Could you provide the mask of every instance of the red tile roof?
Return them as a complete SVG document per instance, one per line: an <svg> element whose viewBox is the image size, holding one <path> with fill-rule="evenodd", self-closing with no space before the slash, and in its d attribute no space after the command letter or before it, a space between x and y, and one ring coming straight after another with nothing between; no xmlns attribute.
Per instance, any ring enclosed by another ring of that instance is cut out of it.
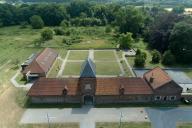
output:
<svg viewBox="0 0 192 128"><path fill-rule="evenodd" d="M166 72L159 67L157 67L145 73L144 76L143 76L146 81L150 84L153 89L156 89L162 86L171 81L172 81L172 80ZM151 77L152 79L154 80L150 81Z"/></svg>
<svg viewBox="0 0 192 128"><path fill-rule="evenodd" d="M153 93L152 90L146 82L141 78L132 78L119 77L115 78L97 78L96 95L119 95L119 90L123 85L124 90L124 94L126 95L133 94L151 94Z"/></svg>
<svg viewBox="0 0 192 128"><path fill-rule="evenodd" d="M47 73L51 67L55 60L58 55L58 53L54 50L50 48L45 48L42 52L38 54L38 55L32 62L29 66L27 66L23 72L24 73L26 73L30 71L30 73Z"/></svg>
<svg viewBox="0 0 192 128"><path fill-rule="evenodd" d="M84 81L90 81L90 84L96 84L96 90L95 95L119 95L119 90L122 85L123 85L125 91L124 92L125 95L134 94L151 94L153 93L151 88L149 86L145 81L144 79L140 78L132 78L119 77L115 78L96 78L96 83L91 83L94 82L95 82L94 78L83 78ZM29 96L51 96L56 95L58 96L63 95L63 91L67 85L68 91L68 95L80 95L81 91L79 84L80 83L78 82L83 83L79 81L79 78L66 78L62 79L50 78L40 78L31 88L28 93Z"/></svg>
<svg viewBox="0 0 192 128"><path fill-rule="evenodd" d="M59 79L56 78L40 78L40 79L36 81L29 91L27 95L32 96L59 96L63 95L64 88L65 90L66 88L66 86L68 90L67 95L79 95L80 93L80 89L78 85L78 79L76 78Z"/></svg>

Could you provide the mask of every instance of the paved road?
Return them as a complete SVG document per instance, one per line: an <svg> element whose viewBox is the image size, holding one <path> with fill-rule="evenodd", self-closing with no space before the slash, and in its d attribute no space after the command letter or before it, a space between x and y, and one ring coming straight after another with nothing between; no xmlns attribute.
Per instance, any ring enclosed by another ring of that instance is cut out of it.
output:
<svg viewBox="0 0 192 128"><path fill-rule="evenodd" d="M148 117L150 118L152 126L152 128L176 128L176 123L183 122L192 122L192 108L167 108L155 109L147 108L146 111L148 113Z"/></svg>
<svg viewBox="0 0 192 128"><path fill-rule="evenodd" d="M21 119L20 123L24 124L29 123L47 123L47 113L49 116L50 122L53 123L63 123L76 122L80 123L80 127L83 128L94 128L95 126L95 122L119 122L122 111L122 121L125 122L147 122L151 121L152 127L153 128L176 128L176 123L179 122L187 122L192 121L192 108L155 108L104 108L100 108L82 107L84 108L80 108L58 109L27 109L23 115ZM146 120L145 118L146 114L148 118Z"/></svg>
<svg viewBox="0 0 192 128"><path fill-rule="evenodd" d="M55 109L27 109L23 115L21 119L20 123L47 123L47 114L48 114L50 118L49 118L51 123L59 123L76 122L80 123L80 127L83 128L94 128L95 126L95 122L119 122L121 114L119 113L123 112L122 121L132 121L130 122L136 121L140 122L141 121L150 121L146 119L145 120L146 113L143 111L146 111L142 108L120 108L122 109L116 108L99 108L83 107L83 108Z"/></svg>

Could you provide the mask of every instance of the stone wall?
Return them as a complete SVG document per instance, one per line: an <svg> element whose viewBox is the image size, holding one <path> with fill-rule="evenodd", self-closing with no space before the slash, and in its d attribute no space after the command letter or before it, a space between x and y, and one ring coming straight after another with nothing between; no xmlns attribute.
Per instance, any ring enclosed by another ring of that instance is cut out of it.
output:
<svg viewBox="0 0 192 128"><path fill-rule="evenodd" d="M34 103L81 103L81 97L79 96L46 96L44 97L31 97L31 102Z"/></svg>

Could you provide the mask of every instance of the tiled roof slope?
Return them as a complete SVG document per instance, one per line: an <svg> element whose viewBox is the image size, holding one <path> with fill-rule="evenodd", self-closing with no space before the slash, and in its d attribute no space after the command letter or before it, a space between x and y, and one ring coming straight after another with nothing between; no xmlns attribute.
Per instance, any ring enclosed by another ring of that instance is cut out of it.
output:
<svg viewBox="0 0 192 128"><path fill-rule="evenodd" d="M50 48L45 48L42 52L38 54L38 55L32 62L29 66L27 66L23 72L24 73L26 73L30 71L30 73L47 73L54 62L55 60L58 55L58 53L54 50Z"/></svg>
<svg viewBox="0 0 192 128"><path fill-rule="evenodd" d="M87 78L88 81L92 82L97 82L95 83L89 83L92 84L96 84L96 90L95 95L119 95L119 88L123 86L125 95L134 94L151 94L153 93L151 88L149 86L145 81L144 79L140 78L132 78L118 77L116 78ZM80 95L79 78L66 78L62 79L50 78L40 78L31 88L28 93L29 96L51 96L55 95L60 96L63 94L63 89L64 89L66 85L68 89L68 95ZM86 78L84 78L85 82L86 80ZM90 80L90 79L94 79L94 80Z"/></svg>
<svg viewBox="0 0 192 128"><path fill-rule="evenodd" d="M171 81L172 81L172 80L166 72L159 67L157 67L145 73L143 77L144 77L144 78L151 86L154 90L162 86Z"/></svg>
<svg viewBox="0 0 192 128"><path fill-rule="evenodd" d="M124 89L124 93L125 95L134 94L151 94L153 93L152 90L146 82L141 78L134 78L136 77L130 78L122 77L118 77L116 78L97 78L96 95L119 95L119 90L122 86Z"/></svg>
<svg viewBox="0 0 192 128"><path fill-rule="evenodd" d="M27 95L32 96L61 96L63 95L63 91L67 85L68 91L67 95L79 95L80 91L80 89L78 85L78 79L76 78L68 78L64 79L52 78L40 78L40 79L36 81L29 91Z"/></svg>

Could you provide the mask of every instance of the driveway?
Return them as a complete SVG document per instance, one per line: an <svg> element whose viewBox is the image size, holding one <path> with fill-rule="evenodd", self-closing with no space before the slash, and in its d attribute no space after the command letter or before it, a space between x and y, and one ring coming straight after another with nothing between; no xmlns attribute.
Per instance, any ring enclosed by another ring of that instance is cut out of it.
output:
<svg viewBox="0 0 192 128"><path fill-rule="evenodd" d="M23 115L21 119L20 123L24 124L33 123L47 123L49 117L50 123L63 123L76 122L80 123L80 127L83 128L94 128L96 122L119 122L122 112L122 122L147 122L151 121L152 127L153 128L176 128L176 123L179 122L187 122L192 121L192 108L182 107L184 108L100 108L82 107L84 108L79 108L51 109L27 109ZM149 119L145 119L146 114Z"/></svg>
<svg viewBox="0 0 192 128"><path fill-rule="evenodd" d="M148 113L148 117L150 118L152 126L152 128L176 128L176 123L183 122L192 122L192 108L161 108L157 109L147 108L146 111Z"/></svg>

